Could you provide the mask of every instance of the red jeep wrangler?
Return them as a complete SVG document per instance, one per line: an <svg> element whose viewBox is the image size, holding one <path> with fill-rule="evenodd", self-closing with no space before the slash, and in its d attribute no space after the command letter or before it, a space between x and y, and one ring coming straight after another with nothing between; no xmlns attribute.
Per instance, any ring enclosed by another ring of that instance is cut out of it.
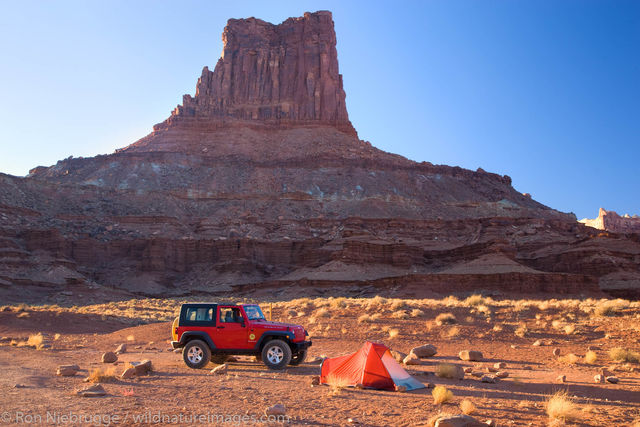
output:
<svg viewBox="0 0 640 427"><path fill-rule="evenodd" d="M282 369L288 365L298 365L304 361L308 349L313 343L305 338L309 335L302 326L277 322L267 321L258 305L248 304L191 303L182 305L179 317L175 319L172 328L172 348L183 348L183 359L187 366L196 369L206 366L210 360L220 364L230 355L254 355L261 358L265 365L272 369Z"/></svg>

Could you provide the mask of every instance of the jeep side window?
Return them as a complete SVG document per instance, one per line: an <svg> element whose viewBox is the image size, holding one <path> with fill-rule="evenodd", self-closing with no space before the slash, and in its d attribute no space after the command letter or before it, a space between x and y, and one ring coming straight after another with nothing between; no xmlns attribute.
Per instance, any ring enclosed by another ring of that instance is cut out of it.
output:
<svg viewBox="0 0 640 427"><path fill-rule="evenodd" d="M187 308L186 319L189 321L199 321L208 322L212 321L213 317L213 308L200 307L200 308Z"/></svg>
<svg viewBox="0 0 640 427"><path fill-rule="evenodd" d="M220 315L219 321L222 323L239 323L242 321L242 317L238 308L228 307L221 307L219 311Z"/></svg>

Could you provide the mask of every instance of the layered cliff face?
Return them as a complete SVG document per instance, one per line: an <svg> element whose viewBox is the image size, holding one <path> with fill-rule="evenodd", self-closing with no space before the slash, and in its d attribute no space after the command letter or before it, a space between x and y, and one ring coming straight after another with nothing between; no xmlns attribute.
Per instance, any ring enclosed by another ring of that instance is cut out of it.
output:
<svg viewBox="0 0 640 427"><path fill-rule="evenodd" d="M594 219L588 219L586 218L579 221L586 225L597 229L609 231L617 233L640 233L640 219L637 215L631 216L628 215L622 216L613 211L607 211L600 207L598 217Z"/></svg>
<svg viewBox="0 0 640 427"><path fill-rule="evenodd" d="M598 294L601 288L617 296L640 293L640 239L592 229L576 222L574 216L553 210L514 190L509 176L409 160L380 150L360 139L349 121L336 52L336 39L330 12L315 12L274 25L257 19L230 20L223 33L224 51L213 72L205 67L193 97L186 94L182 104L148 136L110 155L62 160L52 167L35 167L25 179L0 174L0 300L15 301L74 303L135 295L172 296L233 294L285 296L330 294L415 296L491 290L500 292Z"/></svg>

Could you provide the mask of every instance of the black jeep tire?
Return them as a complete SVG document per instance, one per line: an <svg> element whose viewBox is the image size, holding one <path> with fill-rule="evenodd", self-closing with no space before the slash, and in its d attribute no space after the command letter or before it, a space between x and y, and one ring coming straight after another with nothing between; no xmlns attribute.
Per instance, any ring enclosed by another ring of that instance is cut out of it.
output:
<svg viewBox="0 0 640 427"><path fill-rule="evenodd" d="M263 348L262 353L262 361L269 369L278 370L284 369L291 361L292 354L291 349L287 343L279 339L274 339L267 342Z"/></svg>
<svg viewBox="0 0 640 427"><path fill-rule="evenodd" d="M229 355L225 354L213 354L211 357L211 362L215 364L222 364L226 362L226 361L229 357Z"/></svg>
<svg viewBox="0 0 640 427"><path fill-rule="evenodd" d="M211 357L211 353L210 349L206 343L200 340L195 339L188 342L183 349L183 360L187 366L193 369L199 369L205 367L210 361Z"/></svg>
<svg viewBox="0 0 640 427"><path fill-rule="evenodd" d="M291 360L289 364L293 366L295 366L299 365L305 361L307 354L307 350L305 349L293 354Z"/></svg>

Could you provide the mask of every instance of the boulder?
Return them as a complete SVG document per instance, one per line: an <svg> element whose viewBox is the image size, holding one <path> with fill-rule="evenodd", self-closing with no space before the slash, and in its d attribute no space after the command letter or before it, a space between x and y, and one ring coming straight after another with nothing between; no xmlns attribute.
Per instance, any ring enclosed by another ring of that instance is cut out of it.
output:
<svg viewBox="0 0 640 427"><path fill-rule="evenodd" d="M113 352L105 352L102 356L102 362L105 363L113 363L117 361L118 360L118 356Z"/></svg>
<svg viewBox="0 0 640 427"><path fill-rule="evenodd" d="M467 415L445 415L438 418L435 423L433 427L486 427L487 425L472 417Z"/></svg>
<svg viewBox="0 0 640 427"><path fill-rule="evenodd" d="M413 353L411 353L405 357L403 361L404 365L421 365L422 363L418 357L418 356Z"/></svg>
<svg viewBox="0 0 640 427"><path fill-rule="evenodd" d="M89 387L81 389L76 391L76 395L83 397L97 397L106 395L106 391L105 390L101 384L96 384Z"/></svg>
<svg viewBox="0 0 640 427"><path fill-rule="evenodd" d="M412 350L411 348L410 355L411 353L415 354L418 358L426 358L434 356L437 352L437 350L435 346L430 344L426 344L421 346L415 347Z"/></svg>
<svg viewBox="0 0 640 427"><path fill-rule="evenodd" d="M493 367L498 370L502 370L502 369L506 368L507 364L504 362L498 362L494 364Z"/></svg>
<svg viewBox="0 0 640 427"><path fill-rule="evenodd" d="M483 355L480 351L468 350L464 350L460 351L458 356L461 360L468 361L480 361L483 359Z"/></svg>
<svg viewBox="0 0 640 427"><path fill-rule="evenodd" d="M286 408L284 405L280 404L276 404L265 409L265 415L270 416L282 416L286 415Z"/></svg>
<svg viewBox="0 0 640 427"><path fill-rule="evenodd" d="M486 383L495 383L496 381L496 376L487 374L488 375L483 375L481 378L481 382Z"/></svg>
<svg viewBox="0 0 640 427"><path fill-rule="evenodd" d="M126 344L122 343L116 348L115 353L118 355L126 353Z"/></svg>
<svg viewBox="0 0 640 427"><path fill-rule="evenodd" d="M552 352L553 355L557 357L558 356L560 356L561 352L562 351L558 348L554 348Z"/></svg>
<svg viewBox="0 0 640 427"><path fill-rule="evenodd" d="M391 350L391 353L395 360L399 363L403 363L403 361L407 356L407 354L399 351L393 350Z"/></svg>
<svg viewBox="0 0 640 427"><path fill-rule="evenodd" d="M226 363L216 367L210 371L211 374L222 375L227 373L228 371L228 366Z"/></svg>
<svg viewBox="0 0 640 427"><path fill-rule="evenodd" d="M310 385L312 386L316 386L320 384L320 376L316 375L315 375L310 378Z"/></svg>
<svg viewBox="0 0 640 427"><path fill-rule="evenodd" d="M150 372L152 371L152 362L149 360L144 360L141 362L131 362L132 367L134 367L136 376L142 376L146 375Z"/></svg>
<svg viewBox="0 0 640 427"><path fill-rule="evenodd" d="M507 371L499 371L495 374L496 378L497 378L501 379L506 378L510 375L509 374Z"/></svg>
<svg viewBox="0 0 640 427"><path fill-rule="evenodd" d="M125 369L121 375L121 378L124 379L130 379L136 376L136 371L135 367L129 367Z"/></svg>
<svg viewBox="0 0 640 427"><path fill-rule="evenodd" d="M78 365L62 365L58 367L56 371L56 375L61 376L74 376L79 370L80 369Z"/></svg>
<svg viewBox="0 0 640 427"><path fill-rule="evenodd" d="M619 379L617 377L613 376L608 376L604 379L608 382L613 384L617 384L619 381Z"/></svg>

